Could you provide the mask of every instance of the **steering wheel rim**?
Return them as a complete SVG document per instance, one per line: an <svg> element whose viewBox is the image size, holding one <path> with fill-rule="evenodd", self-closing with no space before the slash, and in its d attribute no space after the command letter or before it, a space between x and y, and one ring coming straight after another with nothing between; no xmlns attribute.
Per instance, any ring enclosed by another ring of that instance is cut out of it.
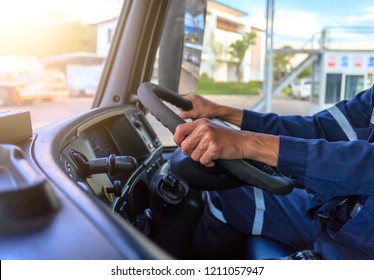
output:
<svg viewBox="0 0 374 280"><path fill-rule="evenodd" d="M226 160L221 159L214 161L219 165L245 183L275 194L285 195L291 192L293 188L298 186L298 183L294 180L281 174L278 171L267 165L261 170L245 161L237 159L233 160ZM166 101L184 110L192 110L192 103L173 91L149 82L145 82L140 85L137 92L139 98L141 102L152 115L174 134L177 126L186 122L167 106L162 101Z"/></svg>

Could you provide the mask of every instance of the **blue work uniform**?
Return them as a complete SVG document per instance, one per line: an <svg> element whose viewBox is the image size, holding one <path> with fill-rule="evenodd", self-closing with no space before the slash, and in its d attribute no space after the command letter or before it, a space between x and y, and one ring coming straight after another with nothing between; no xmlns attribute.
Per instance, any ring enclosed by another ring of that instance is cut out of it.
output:
<svg viewBox="0 0 374 280"><path fill-rule="evenodd" d="M237 252L241 250L246 237L253 235L262 235L281 242L299 250L310 249L318 251L326 259L374 259L374 119L373 106L374 91L374 88L361 92L348 101L343 101L328 109L309 117L293 116L279 116L275 114L263 114L246 110L244 112L241 129L280 136L278 170L287 176L291 176L303 185L306 189L296 189L287 196L274 195L250 186L220 191L208 192L208 206L197 228L200 236L194 238L194 246L200 246L208 256L210 252L219 258L238 257ZM213 252L220 248L224 248L222 255Z"/></svg>

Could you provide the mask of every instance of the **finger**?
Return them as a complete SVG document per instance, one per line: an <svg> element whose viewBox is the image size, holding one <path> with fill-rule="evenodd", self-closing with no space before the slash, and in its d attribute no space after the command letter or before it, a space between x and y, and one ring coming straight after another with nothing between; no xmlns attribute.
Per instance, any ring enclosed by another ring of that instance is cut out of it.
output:
<svg viewBox="0 0 374 280"><path fill-rule="evenodd" d="M207 145L200 143L191 151L190 156L194 161L198 161L199 162L202 155L206 152L207 149Z"/></svg>
<svg viewBox="0 0 374 280"><path fill-rule="evenodd" d="M178 114L182 119L186 119L191 117L191 112L189 111L182 111Z"/></svg>
<svg viewBox="0 0 374 280"><path fill-rule="evenodd" d="M214 152L213 154L209 149L204 152L206 153L203 153L199 160L201 164L202 164L208 167L213 167L215 164L215 162L214 162L217 158L217 156Z"/></svg>
<svg viewBox="0 0 374 280"><path fill-rule="evenodd" d="M193 121L193 122L195 126L191 132L182 142L180 146L184 152L185 153L191 155L196 148L199 147L198 149L202 150L206 150L206 148L204 148L208 146L206 139L207 134L209 134L209 127L211 126L211 122L209 120L205 119L198 119L200 120Z"/></svg>
<svg viewBox="0 0 374 280"><path fill-rule="evenodd" d="M173 139L175 143L179 146L180 146L183 141L195 128L197 124L196 124L193 122L189 122L177 126L175 131Z"/></svg>
<svg viewBox="0 0 374 280"><path fill-rule="evenodd" d="M187 136L186 137L182 142L180 146L184 154L192 155L192 154L199 144L199 143L201 140L201 136L194 131L192 133Z"/></svg>
<svg viewBox="0 0 374 280"><path fill-rule="evenodd" d="M217 149L215 149L215 145L216 146L214 143L210 143L210 144L201 156L199 160L201 164L205 165L206 166L211 167L215 165L214 162L219 157Z"/></svg>
<svg viewBox="0 0 374 280"><path fill-rule="evenodd" d="M197 95L192 93L190 94L183 95L183 98L188 99L186 100L193 101L195 98L196 100L196 97Z"/></svg>

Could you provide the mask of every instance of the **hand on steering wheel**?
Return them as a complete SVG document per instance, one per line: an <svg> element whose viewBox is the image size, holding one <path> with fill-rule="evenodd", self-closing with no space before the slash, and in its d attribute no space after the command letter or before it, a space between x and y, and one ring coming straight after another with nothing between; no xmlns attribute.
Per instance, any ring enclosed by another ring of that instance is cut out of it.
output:
<svg viewBox="0 0 374 280"><path fill-rule="evenodd" d="M281 174L276 170L267 165L261 170L245 161L236 159L234 160L225 160L219 159L214 161L232 174L245 183L275 194L289 194L298 184L294 180ZM138 96L143 105L148 109L150 113L174 134L177 126L186 122L181 118L162 102L162 100L166 101L184 110L190 110L192 107L192 103L174 92L160 86L148 82L140 85L138 89Z"/></svg>

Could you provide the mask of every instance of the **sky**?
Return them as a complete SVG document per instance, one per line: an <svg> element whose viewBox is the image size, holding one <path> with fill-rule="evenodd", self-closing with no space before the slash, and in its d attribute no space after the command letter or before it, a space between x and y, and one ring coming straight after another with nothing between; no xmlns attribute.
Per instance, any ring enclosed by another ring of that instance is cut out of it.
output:
<svg viewBox="0 0 374 280"><path fill-rule="evenodd" d="M374 0L312 0L308 1L288 0L275 0L274 17L274 43L275 47L289 44L295 47L302 47L316 32L320 32L324 27L331 26L349 27L354 26L368 26L373 28L372 33L374 30ZM219 0L217 1L247 12L249 21L256 27L265 28L266 0ZM348 37L352 38L353 34L348 35L346 30L339 33L335 28L336 37ZM373 34L372 38L374 42Z"/></svg>
<svg viewBox="0 0 374 280"><path fill-rule="evenodd" d="M91 23L110 18L119 13L121 5L123 0L0 0L0 28L3 28L18 25L28 20L34 20L43 19L43 16L49 13L54 13L63 14L69 18L73 19L77 19L84 23Z"/></svg>
<svg viewBox="0 0 374 280"><path fill-rule="evenodd" d="M311 0L307 1L293 0L275 0L274 27L274 46L279 47L286 45L290 45L295 48L300 48L315 34L327 26L369 26L374 28L374 0ZM102 21L113 17L119 13L120 7L123 0L0 0L0 29L10 32L14 32L20 25L28 19L32 18L36 21L43 18L43 15L51 12L65 14L67 17L77 19L84 23L92 23ZM253 25L259 28L265 29L265 20L266 4L267 0L217 0L220 2L236 8L245 12L248 14L248 21ZM339 36L351 39L356 35L342 31ZM374 35L364 35L374 42ZM374 29L370 32L374 34Z"/></svg>

